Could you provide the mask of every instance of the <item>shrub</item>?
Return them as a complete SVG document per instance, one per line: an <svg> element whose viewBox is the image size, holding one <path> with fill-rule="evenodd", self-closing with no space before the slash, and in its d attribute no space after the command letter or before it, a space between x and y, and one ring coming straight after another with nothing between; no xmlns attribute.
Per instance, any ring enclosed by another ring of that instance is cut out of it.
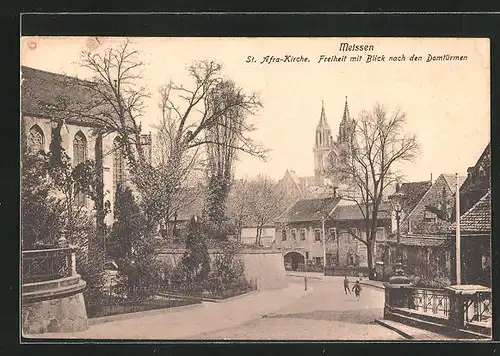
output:
<svg viewBox="0 0 500 356"><path fill-rule="evenodd" d="M432 279L428 279L421 276L410 275L409 277L412 284L417 287L427 288L431 288L440 289L451 285L451 281L448 278L444 277L437 277Z"/></svg>
<svg viewBox="0 0 500 356"><path fill-rule="evenodd" d="M181 289L186 291L193 292L196 290L201 290L210 272L210 259L206 239L206 234L200 222L197 217L192 217L186 229L186 250L180 264L176 268L173 274L172 279L173 283Z"/></svg>
<svg viewBox="0 0 500 356"><path fill-rule="evenodd" d="M205 287L207 290L215 294L219 294L224 293L224 291L249 288L250 284L246 279L244 275L244 264L238 254L239 249L237 244L227 243L222 248L221 253L215 255L214 257L212 270L209 275Z"/></svg>

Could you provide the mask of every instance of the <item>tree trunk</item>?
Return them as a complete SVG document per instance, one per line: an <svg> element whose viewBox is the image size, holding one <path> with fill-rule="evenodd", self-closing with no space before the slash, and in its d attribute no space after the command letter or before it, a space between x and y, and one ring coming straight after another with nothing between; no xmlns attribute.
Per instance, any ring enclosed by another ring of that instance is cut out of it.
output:
<svg viewBox="0 0 500 356"><path fill-rule="evenodd" d="M373 241L369 240L369 242L367 248L367 257L368 271L368 275L370 280L373 279Z"/></svg>
<svg viewBox="0 0 500 356"><path fill-rule="evenodd" d="M94 263L99 263L98 259L94 259L93 256L99 255L99 251L105 252L105 241L106 227L104 219L106 214L104 206L104 195L103 172L103 160L102 137L102 133L99 133L96 140L95 151L95 163L97 180L95 207L96 211L96 235L92 240L94 241L89 241L89 256Z"/></svg>

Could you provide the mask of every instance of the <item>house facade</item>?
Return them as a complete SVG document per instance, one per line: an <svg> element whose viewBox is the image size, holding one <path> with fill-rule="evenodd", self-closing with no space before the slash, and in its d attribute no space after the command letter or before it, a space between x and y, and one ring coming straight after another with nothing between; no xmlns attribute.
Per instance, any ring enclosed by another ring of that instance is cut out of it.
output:
<svg viewBox="0 0 500 356"><path fill-rule="evenodd" d="M461 283L487 286L491 286L491 192L487 191L485 195L460 217L461 264ZM453 223L449 229L451 241L455 241L456 223ZM454 259L453 266L452 275L456 277L456 265ZM455 248L452 255L455 256ZM453 244L454 249L456 244Z"/></svg>
<svg viewBox="0 0 500 356"><path fill-rule="evenodd" d="M286 270L314 270L323 271L324 257L328 268L340 273L356 268L365 271L368 266L366 245L359 240L366 240L363 217L358 207L342 200L336 196L332 198L317 198L300 200L289 209L284 220L277 225L275 241L276 245L284 254L285 266ZM390 213L381 212L379 216L376 239L381 241L386 239L390 226ZM323 230L324 229L325 239L323 239Z"/></svg>
<svg viewBox="0 0 500 356"><path fill-rule="evenodd" d="M424 193L418 202L412 208L408 207L404 210L401 226L401 233L404 235L433 235L446 234L447 229L450 225L454 207L454 196L456 189L456 179L455 175L445 174L441 174ZM415 196L407 192L404 196L415 202ZM459 175L459 186L464 182L465 177Z"/></svg>

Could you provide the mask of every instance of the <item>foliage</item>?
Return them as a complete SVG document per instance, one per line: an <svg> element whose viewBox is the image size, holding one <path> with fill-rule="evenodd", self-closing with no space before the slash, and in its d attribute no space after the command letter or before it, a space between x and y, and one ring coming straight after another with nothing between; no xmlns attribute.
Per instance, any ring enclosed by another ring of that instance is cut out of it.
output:
<svg viewBox="0 0 500 356"><path fill-rule="evenodd" d="M146 220L134 198L131 188L118 186L116 191L115 208L115 221L109 237L110 241L109 255L115 259L120 269L118 274L119 284L124 286L137 288L148 287L159 284L160 274L159 263L156 258L158 241L149 233L146 224Z"/></svg>
<svg viewBox="0 0 500 356"><path fill-rule="evenodd" d="M62 230L64 226L64 222L62 218L65 210L65 204L51 195L53 186L47 171L46 162L43 155L27 155L23 156L21 164L21 212L22 216L21 231L22 245L24 249L34 248L36 242L53 243L58 239L58 232Z"/></svg>
<svg viewBox="0 0 500 356"><path fill-rule="evenodd" d="M410 275L409 277L412 284L417 287L428 288L434 288L438 289L444 288L451 285L451 282L449 278L443 277L438 277L430 279L422 277L423 276Z"/></svg>
<svg viewBox="0 0 500 356"><path fill-rule="evenodd" d="M226 243L221 252L213 256L212 267L206 283L206 289L213 294L219 294L223 291L239 288L247 288L249 285L244 275L244 265L241 259L238 255L238 249L237 245L230 243Z"/></svg>
<svg viewBox="0 0 500 356"><path fill-rule="evenodd" d="M145 224L144 218L138 206L135 201L133 194L130 188L119 185L116 190L115 196L114 215L115 220L109 238L110 249L109 252L110 256L117 259L130 258L132 253L132 244L143 236L144 232Z"/></svg>
<svg viewBox="0 0 500 356"><path fill-rule="evenodd" d="M198 217L195 216L191 218L186 230L186 250L180 264L179 264L174 272L172 277L174 284L178 285L180 289L185 289L193 291L202 289L204 281L205 282L210 272L210 258L208 251L206 240L206 234Z"/></svg>
<svg viewBox="0 0 500 356"><path fill-rule="evenodd" d="M90 160L84 161L73 167L70 159L62 147L60 131L63 122L59 122L57 127L53 130L49 153L42 151L35 155L23 151L22 162L22 183L21 187L22 201L22 230L23 248L29 248L36 247L36 241L55 245L64 231L70 243L78 248L76 255L77 259L77 269L87 283L87 288L85 292L89 299L97 298L104 283L102 266L104 262L103 236L98 235L94 221L96 215L74 201L77 194L83 194L95 201L98 199L98 190L99 183L96 178L95 163Z"/></svg>

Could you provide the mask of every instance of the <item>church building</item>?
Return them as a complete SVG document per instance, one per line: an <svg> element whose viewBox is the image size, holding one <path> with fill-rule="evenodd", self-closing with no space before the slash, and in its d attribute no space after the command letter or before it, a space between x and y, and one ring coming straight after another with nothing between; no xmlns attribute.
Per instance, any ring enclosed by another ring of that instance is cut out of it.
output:
<svg viewBox="0 0 500 356"><path fill-rule="evenodd" d="M294 170L287 170L281 181L281 183L284 188L286 196L290 199L297 199L326 196L332 193L326 186L340 186L343 181L342 177L337 177L334 173L335 163L345 159L349 152L349 144L353 137L355 129L355 122L350 115L348 103L346 97L343 114L340 122L337 136L335 141L333 138L331 129L328 123L323 102L322 104L319 122L316 128L313 150L314 154L314 176L304 177L298 177Z"/></svg>
<svg viewBox="0 0 500 356"><path fill-rule="evenodd" d="M100 143L95 130L99 125L93 120L86 117L66 116L53 108L65 100L75 103L84 103L90 101L89 94L80 83L80 79L23 66L21 70L22 74L21 93L21 141L26 143L27 149L33 153L40 151L48 152L50 148L51 137L58 126L62 124L60 131L62 147L71 160L74 167L88 159L95 160L97 152L101 152L103 163L103 180L105 195L105 200L109 201L113 212L114 194L118 185L126 185L128 181L128 176L126 160L118 142L117 133L111 133L104 136ZM151 162L151 133L141 134L140 138L146 158ZM92 202L83 194L76 197L76 204L88 210L92 209ZM111 224L113 220L113 213L106 215L106 224Z"/></svg>

